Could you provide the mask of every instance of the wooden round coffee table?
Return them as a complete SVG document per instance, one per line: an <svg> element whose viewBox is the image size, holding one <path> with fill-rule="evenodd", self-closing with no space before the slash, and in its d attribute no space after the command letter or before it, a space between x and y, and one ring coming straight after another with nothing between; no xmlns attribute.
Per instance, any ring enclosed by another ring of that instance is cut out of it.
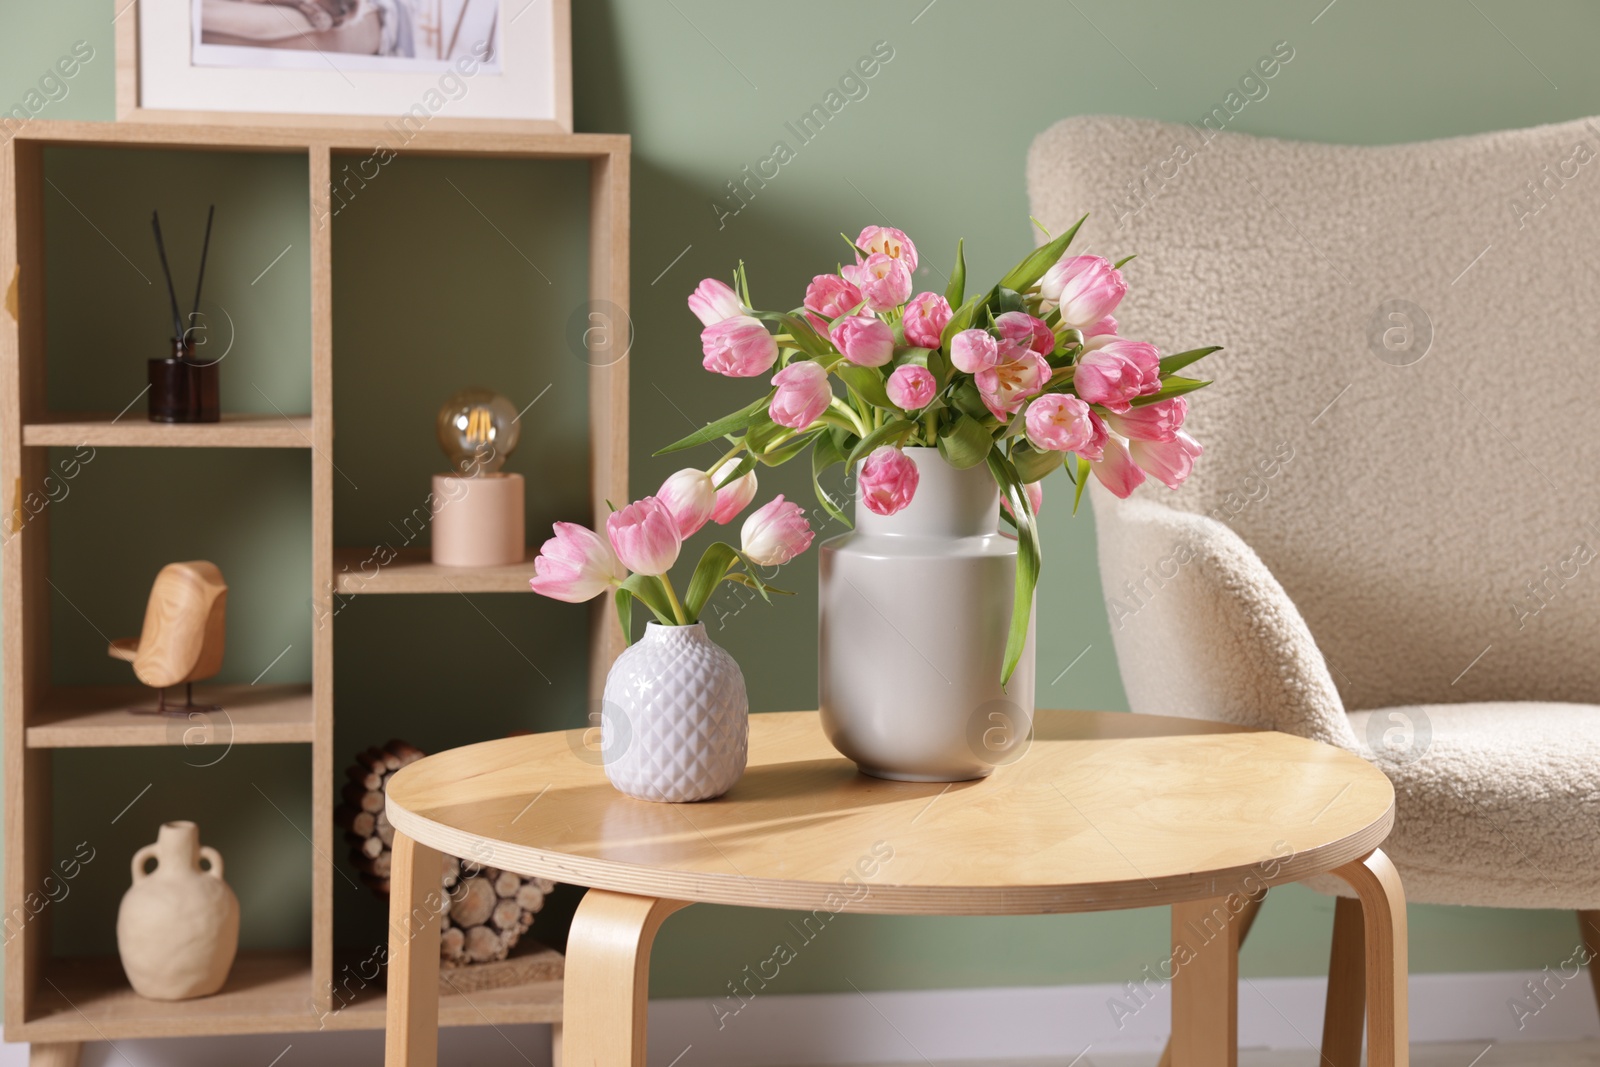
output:
<svg viewBox="0 0 1600 1067"><path fill-rule="evenodd" d="M987 779L946 785L891 782L863 776L827 743L814 712L759 714L751 717L749 770L725 798L686 806L630 800L612 788L582 730L490 741L430 756L401 770L388 785L387 815L395 827L386 1063L394 1067L436 1063L440 853L589 888L574 917L567 949L563 1042L572 1064L643 1067L649 954L655 932L672 911L699 902L811 911L935 915L1019 915L1172 905L1173 1066L1234 1063L1238 940L1267 887L1332 872L1357 892L1363 917L1369 1067L1402 1067L1407 1062L1405 906L1399 877L1378 847L1393 823L1393 788L1381 772L1350 753L1296 737L1191 720L1101 712L1040 711L1027 753Z"/></svg>

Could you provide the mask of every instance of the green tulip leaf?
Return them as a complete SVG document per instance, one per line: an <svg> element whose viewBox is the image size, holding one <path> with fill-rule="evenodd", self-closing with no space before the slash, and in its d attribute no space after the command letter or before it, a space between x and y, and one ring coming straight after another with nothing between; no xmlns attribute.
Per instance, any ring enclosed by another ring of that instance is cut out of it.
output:
<svg viewBox="0 0 1600 1067"><path fill-rule="evenodd" d="M1221 346L1210 346L1162 357L1159 362L1159 372L1164 378L1194 363L1208 355L1221 350Z"/></svg>
<svg viewBox="0 0 1600 1067"><path fill-rule="evenodd" d="M758 415L764 415L772 396L770 390L766 395L735 412L711 423L689 435L655 452L656 456L665 455L712 442L748 427Z"/></svg>
<svg viewBox="0 0 1600 1067"><path fill-rule="evenodd" d="M1075 479L1076 485L1072 514L1076 515L1090 472L1090 461L1079 455L1076 459L1076 472ZM1067 469L1071 469L1070 463Z"/></svg>
<svg viewBox="0 0 1600 1067"><path fill-rule="evenodd" d="M979 421L966 414L962 414L941 430L938 440L938 448L945 461L957 469L968 469L983 462L993 446L992 438Z"/></svg>
<svg viewBox="0 0 1600 1067"><path fill-rule="evenodd" d="M851 467L878 447L896 444L916 428L917 424L904 418L894 417L859 441L850 452L847 462Z"/></svg>
<svg viewBox="0 0 1600 1067"><path fill-rule="evenodd" d="M625 592L645 604L662 624L672 625L677 622L671 606L671 601L659 576L634 574L621 584L618 592Z"/></svg>
<svg viewBox="0 0 1600 1067"><path fill-rule="evenodd" d="M823 431L819 428L798 436L776 448L760 454L756 458L763 464L769 466L778 466L789 461L807 448Z"/></svg>
<svg viewBox="0 0 1600 1067"><path fill-rule="evenodd" d="M738 550L723 542L715 542L706 548L691 578L684 601L684 609L690 623L696 622L715 588L739 557Z"/></svg>
<svg viewBox="0 0 1600 1067"><path fill-rule="evenodd" d="M884 376L877 368L861 366L849 363L841 363L834 371L851 391L867 403L880 409L897 410L887 397Z"/></svg>
<svg viewBox="0 0 1600 1067"><path fill-rule="evenodd" d="M951 272L945 295L947 301L953 309L963 303L965 292L966 268L964 256L964 239L958 239L958 249L955 264Z"/></svg>
<svg viewBox="0 0 1600 1067"><path fill-rule="evenodd" d="M1032 612L1032 600L1042 561L1036 520L1023 483L1015 468L997 443L987 456L990 470L1010 506L1018 537L1018 546L1012 615L1005 650L1001 681L1003 688L1007 685L1020 659L1026 643Z"/></svg>
<svg viewBox="0 0 1600 1067"><path fill-rule="evenodd" d="M1195 391L1213 383L1209 380L1201 380L1173 376L1165 379L1159 392L1145 396L1138 397L1130 402L1130 406L1137 407L1147 406Z"/></svg>
<svg viewBox="0 0 1600 1067"><path fill-rule="evenodd" d="M1019 442L1012 450L1010 458L1023 482L1029 484L1039 481L1060 467L1065 453L1060 451L1034 449L1030 444Z"/></svg>
<svg viewBox="0 0 1600 1067"><path fill-rule="evenodd" d="M816 440L812 450L812 483L817 500L828 514L844 524L848 528L854 526L841 508L823 488L820 483L820 476L833 466L844 462L845 456L840 450L831 433L823 433Z"/></svg>
<svg viewBox="0 0 1600 1067"><path fill-rule="evenodd" d="M1035 250L1002 278L999 286L1021 292L1036 284L1046 272L1063 254L1088 216L1086 213L1065 233Z"/></svg>

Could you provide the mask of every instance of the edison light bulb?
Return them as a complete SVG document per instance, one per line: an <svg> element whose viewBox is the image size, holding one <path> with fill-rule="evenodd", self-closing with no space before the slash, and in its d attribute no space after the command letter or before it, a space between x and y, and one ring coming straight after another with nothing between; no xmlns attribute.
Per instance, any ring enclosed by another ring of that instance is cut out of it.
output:
<svg viewBox="0 0 1600 1067"><path fill-rule="evenodd" d="M497 472L516 446L520 431L516 409L506 397L485 389L471 388L457 393L448 399L439 411L436 426L437 440L450 462L453 475L470 477Z"/></svg>

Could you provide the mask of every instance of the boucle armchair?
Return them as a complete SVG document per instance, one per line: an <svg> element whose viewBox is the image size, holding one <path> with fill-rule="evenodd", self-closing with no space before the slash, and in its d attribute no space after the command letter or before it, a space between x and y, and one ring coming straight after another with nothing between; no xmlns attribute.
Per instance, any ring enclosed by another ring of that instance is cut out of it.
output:
<svg viewBox="0 0 1600 1067"><path fill-rule="evenodd" d="M1090 210L1077 246L1114 257L1138 252L1119 316L1124 333L1172 351L1207 343L1226 346L1192 370L1216 383L1194 399L1187 427L1206 449L1187 485L1173 493L1151 480L1125 502L1093 487L1102 584L1131 709L1194 716L1295 733L1362 753L1394 781L1398 820L1386 845L1412 902L1576 910L1589 952L1600 952L1600 424L1600 161L1600 123L1590 120L1415 144L1365 148L1299 143L1143 120L1077 117L1054 125L1033 142L1027 174L1034 215L1055 232ZM1335 957L1360 923L1358 909L1336 908Z"/></svg>

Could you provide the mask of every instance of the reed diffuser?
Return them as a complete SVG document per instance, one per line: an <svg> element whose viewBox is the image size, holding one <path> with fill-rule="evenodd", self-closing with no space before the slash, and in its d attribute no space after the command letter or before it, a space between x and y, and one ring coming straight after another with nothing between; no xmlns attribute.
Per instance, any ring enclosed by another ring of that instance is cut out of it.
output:
<svg viewBox="0 0 1600 1067"><path fill-rule="evenodd" d="M192 310L187 327L182 318L166 251L158 212L152 213L152 227L168 292L173 332L170 357L148 360L150 421L172 423L220 422L218 361L204 361L197 358L194 339L215 208L209 208Z"/></svg>

